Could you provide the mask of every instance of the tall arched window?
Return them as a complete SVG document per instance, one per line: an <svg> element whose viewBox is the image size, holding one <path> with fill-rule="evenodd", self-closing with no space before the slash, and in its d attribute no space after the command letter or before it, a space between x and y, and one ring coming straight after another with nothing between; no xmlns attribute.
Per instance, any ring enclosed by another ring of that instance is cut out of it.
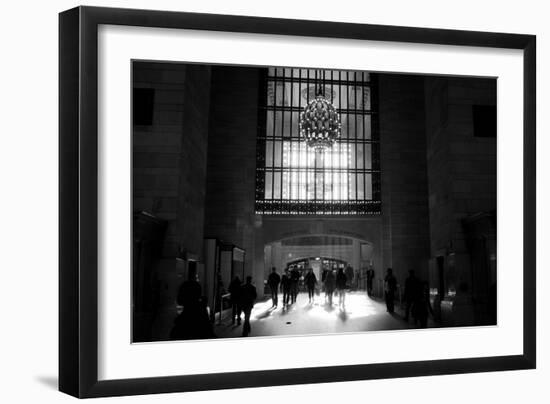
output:
<svg viewBox="0 0 550 404"><path fill-rule="evenodd" d="M364 215L380 213L380 176L378 122L376 112L376 93L375 76L366 72L279 68L268 68L262 88L262 104L258 137L256 183L256 214ZM340 139L330 148L320 152L308 147L299 132L299 117L302 110L316 94L320 87L323 91L324 96L333 103L340 115L342 127Z"/></svg>

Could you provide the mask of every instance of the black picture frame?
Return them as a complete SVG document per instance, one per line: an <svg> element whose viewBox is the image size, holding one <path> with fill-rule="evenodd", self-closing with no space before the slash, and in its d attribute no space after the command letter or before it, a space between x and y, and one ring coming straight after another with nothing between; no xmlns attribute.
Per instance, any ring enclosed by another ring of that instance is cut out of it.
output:
<svg viewBox="0 0 550 404"><path fill-rule="evenodd" d="M80 398L205 390L344 381L524 369L536 368L536 161L535 111L536 95L536 36L526 35L313 21L159 11L86 7L78 7L61 13L59 17L59 217L59 387L61 391ZM524 222L523 245L523 351L521 355L308 368L307 372L300 368L290 369L98 381L98 154L98 81L98 28L99 24L302 36L431 44L517 49L524 51L523 128L524 159L523 174L523 218Z"/></svg>

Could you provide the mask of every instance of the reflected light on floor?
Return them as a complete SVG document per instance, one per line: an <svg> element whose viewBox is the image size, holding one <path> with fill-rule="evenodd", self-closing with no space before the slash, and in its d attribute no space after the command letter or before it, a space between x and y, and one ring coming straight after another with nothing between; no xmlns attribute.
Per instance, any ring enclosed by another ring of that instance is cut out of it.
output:
<svg viewBox="0 0 550 404"><path fill-rule="evenodd" d="M324 321L337 320L342 321L343 317L347 320L362 317L366 317L378 313L371 301L367 298L365 293L358 293L350 292L346 293L345 306L341 309L338 304L338 296L333 296L332 306L325 302L325 297L323 293L316 295L313 303L309 303L307 294L300 293L296 303L285 308L282 306L280 297L278 307L273 308L271 299L264 302L257 303L252 310L251 321L268 321L278 316L283 316L292 313L307 316ZM345 312L345 316L341 315Z"/></svg>

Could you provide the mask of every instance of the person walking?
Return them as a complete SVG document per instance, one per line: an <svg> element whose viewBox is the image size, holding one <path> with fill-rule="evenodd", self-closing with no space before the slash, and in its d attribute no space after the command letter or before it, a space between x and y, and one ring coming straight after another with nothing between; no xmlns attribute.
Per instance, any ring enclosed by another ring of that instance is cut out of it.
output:
<svg viewBox="0 0 550 404"><path fill-rule="evenodd" d="M341 308L345 306L345 297L347 285L347 277L345 273L343 268L339 268L339 269L336 276L336 288L339 302L338 303Z"/></svg>
<svg viewBox="0 0 550 404"><path fill-rule="evenodd" d="M354 270L352 266L348 264L345 269L344 273L346 277L347 286L350 290L350 291L355 289L354 286Z"/></svg>
<svg viewBox="0 0 550 404"><path fill-rule="evenodd" d="M415 320L415 324L419 324L420 328L426 328L428 321L428 314L434 315L434 313L430 303L429 284L426 280L425 282L420 283L420 290L417 294L416 299L413 305L412 309L413 317Z"/></svg>
<svg viewBox="0 0 550 404"><path fill-rule="evenodd" d="M241 325L241 317L240 296L242 283L239 277L235 276L231 282L228 288L230 295L230 301L232 312L232 324L235 324L235 321L237 321L237 325Z"/></svg>
<svg viewBox="0 0 550 404"><path fill-rule="evenodd" d="M372 296L373 286L375 274L374 269L371 267L370 266L366 273L367 291L367 293L369 297Z"/></svg>
<svg viewBox="0 0 550 404"><path fill-rule="evenodd" d="M276 269L274 266L271 273L268 278L268 282L267 282L271 292L272 303L272 307L277 307L278 305L278 290L281 279L281 277L277 274Z"/></svg>
<svg viewBox="0 0 550 404"><path fill-rule="evenodd" d="M287 306L290 302L291 282L290 274L288 268L286 268L284 273L281 278L280 287L282 291L283 295L283 307Z"/></svg>
<svg viewBox="0 0 550 404"><path fill-rule="evenodd" d="M327 296L325 289L325 282L326 276L329 271L329 269L324 266L323 267L321 274L321 283L322 287L321 288L324 293L325 291L325 302L326 304Z"/></svg>
<svg viewBox="0 0 550 404"><path fill-rule="evenodd" d="M392 268L388 268L386 276L384 280L385 288L385 298L387 310L390 314L394 313L394 308L395 292L397 288L397 281L393 273Z"/></svg>
<svg viewBox="0 0 550 404"><path fill-rule="evenodd" d="M328 301L329 306L332 306L332 302L336 281L334 273L331 269L326 273L324 287L325 285L325 300Z"/></svg>
<svg viewBox="0 0 550 404"><path fill-rule="evenodd" d="M252 279L251 275L246 277L246 282L241 288L241 308L244 314L244 319L242 336L246 337L250 334L251 330L250 320L251 312L255 302L257 295L256 289L252 283Z"/></svg>
<svg viewBox="0 0 550 404"><path fill-rule="evenodd" d="M293 304L296 302L298 293L298 289L299 282L301 275L299 270L295 267L291 270L290 274L291 284L291 303Z"/></svg>
<svg viewBox="0 0 550 404"><path fill-rule="evenodd" d="M202 297L202 289L197 276L196 269L189 268L188 278L180 287L176 299L177 304L183 307L182 311L176 318L172 329L169 336L173 340L202 339L213 338L215 337L206 307L205 301Z"/></svg>
<svg viewBox="0 0 550 404"><path fill-rule="evenodd" d="M315 273L314 273L312 268L309 268L307 273L304 278L304 282L307 288L308 292L309 303L311 303L314 301L315 289L317 283L317 279Z"/></svg>
<svg viewBox="0 0 550 404"><path fill-rule="evenodd" d="M411 313L413 305L419 298L419 294L421 294L421 286L420 281L415 275L415 273L413 269L409 270L409 276L405 279L404 298L406 303L404 319L405 321L409 321L409 314ZM416 323L416 318L413 311L413 317Z"/></svg>

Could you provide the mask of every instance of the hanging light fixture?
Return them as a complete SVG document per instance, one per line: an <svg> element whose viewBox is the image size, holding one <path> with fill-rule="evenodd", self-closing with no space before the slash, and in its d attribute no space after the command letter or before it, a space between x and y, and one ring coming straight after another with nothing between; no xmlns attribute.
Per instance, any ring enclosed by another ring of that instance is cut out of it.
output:
<svg viewBox="0 0 550 404"><path fill-rule="evenodd" d="M324 95L324 86L320 86L315 98L306 105L300 116L299 128L301 136L305 139L308 146L313 148L318 152L331 147L340 136L341 130L341 124L339 115L336 109L333 105Z"/></svg>

